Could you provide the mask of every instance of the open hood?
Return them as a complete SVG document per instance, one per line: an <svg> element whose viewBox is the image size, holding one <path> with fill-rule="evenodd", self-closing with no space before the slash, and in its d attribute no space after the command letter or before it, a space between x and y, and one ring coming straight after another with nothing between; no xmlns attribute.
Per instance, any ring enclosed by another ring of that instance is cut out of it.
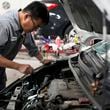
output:
<svg viewBox="0 0 110 110"><path fill-rule="evenodd" d="M109 12L110 12L109 10L108 12L108 8L103 8L103 7L100 9L97 7L96 2L95 0L76 0L78 1L74 0L62 0L61 2L68 16L74 27L74 28L78 28L82 30L85 30L90 32L94 32L102 34L103 30L102 31L103 23L103 13L102 8L103 10L106 9L108 13ZM106 19L107 31L107 33L110 33L110 23L109 19ZM98 1L102 1L102 0L98 0L97 3L98 5ZM105 1L105 0L103 1L104 3Z"/></svg>
<svg viewBox="0 0 110 110"><path fill-rule="evenodd" d="M105 11L106 15L106 17L110 22L110 5L109 7L110 1L108 0L93 0L93 1L101 11L103 14Z"/></svg>

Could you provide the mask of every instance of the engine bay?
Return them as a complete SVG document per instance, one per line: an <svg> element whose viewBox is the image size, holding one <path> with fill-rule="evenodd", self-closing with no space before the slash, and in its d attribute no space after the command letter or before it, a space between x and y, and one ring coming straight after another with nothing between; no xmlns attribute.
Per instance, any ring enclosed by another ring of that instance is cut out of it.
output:
<svg viewBox="0 0 110 110"><path fill-rule="evenodd" d="M101 83L103 82L103 70L101 73L98 71L103 65L103 59L100 59L100 57L96 56L97 59L96 62L101 64L101 67L97 67L96 71L92 73L92 70L96 70L93 68L91 68L91 71L88 71L86 66L86 70L84 70L85 66L84 65L81 61L82 61L90 67L92 64L92 60L88 62L87 63L87 59L83 59L86 57L87 53L79 53L81 54L77 56L72 58L68 61L69 60L65 60L57 61L51 64L42 66L34 70L33 74L28 76L24 76L11 84L11 85L6 88L1 92L0 93L0 110L102 110L102 103L101 99L104 97L102 91L102 87ZM94 52L89 55L96 55ZM100 84L95 82L97 81L101 82ZM90 53L89 51L88 54Z"/></svg>

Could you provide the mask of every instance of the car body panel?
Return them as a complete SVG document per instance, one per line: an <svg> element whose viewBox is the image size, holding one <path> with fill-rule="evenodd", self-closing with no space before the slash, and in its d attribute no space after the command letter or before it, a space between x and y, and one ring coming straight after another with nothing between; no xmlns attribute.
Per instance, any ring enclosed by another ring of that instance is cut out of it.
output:
<svg viewBox="0 0 110 110"><path fill-rule="evenodd" d="M108 34L109 32L109 24L110 24L108 20L106 20L107 24L107 31L106 28L103 28L102 16L103 14L101 12L94 3L93 1L89 0L88 0L86 4L86 0L82 1L78 0L77 2L74 0L70 1L72 0L62 0L62 1L60 0L61 3L64 8L66 13L67 13L69 19L70 19L72 26L73 24L74 30L75 30L77 34L80 38L81 43L83 43L89 45L90 45L91 40L95 38L96 39L105 39L105 35L102 33L106 33L106 38L107 40L110 39L110 34ZM71 5L72 4L74 5Z"/></svg>
<svg viewBox="0 0 110 110"><path fill-rule="evenodd" d="M74 28L79 34L82 38L83 39L82 43L84 43L83 41L87 41L85 40L93 36L93 38L97 38L98 37L105 40L106 41L110 40L110 23L105 13L98 8L94 1L90 0L60 0L71 22ZM78 71L79 70L75 69L75 65L71 64L70 67L76 79L80 85L87 95L91 100L98 108L98 110L107 110L103 107L108 105L108 109L110 109L109 104L110 106L109 101L107 97L110 97L110 94L108 94L109 90L106 88L109 88L110 81L109 80L110 76L109 71L109 59L108 59L110 55L105 52L105 53L99 55L99 56L101 55L104 57L99 60L100 61L104 58L107 62L103 61L105 62L102 61L104 66L103 66L100 68L102 73L106 76L102 85L105 85L103 86L104 90L104 94L105 98L102 102L103 103L101 106L100 101L101 101L100 99L101 95L97 98L91 94L91 91L89 90L90 84L91 86L90 80L93 78L91 77L88 84L88 80L89 78L85 79L83 76L84 75L83 73L82 77L80 76L83 72L78 73ZM80 52L78 59L80 65L78 69L84 68L83 69L85 72L85 74L86 76L89 72L91 76L92 75L91 68L92 66L93 67L95 71L95 67L94 65L96 64L99 66L97 62L97 58L95 58L92 54L96 52L97 53L94 46L89 46L85 48L87 49L83 49L83 46L82 49L83 51ZM86 60L88 59L88 63L85 67L84 64L81 62L87 63ZM93 59L93 63L91 67L89 64L89 62L92 61ZM86 57L87 59L82 59L80 58L85 58L86 55L89 55ZM91 53L92 51L94 52L92 53ZM90 54L88 54L89 52L90 52ZM104 0L103 2L105 2ZM95 73L97 72L93 72ZM106 85L105 83L106 81ZM100 46L99 47L100 49ZM105 49L106 51L106 48ZM87 71L87 74L86 73Z"/></svg>
<svg viewBox="0 0 110 110"><path fill-rule="evenodd" d="M102 17L103 16L102 13L94 3L92 0L82 0L84 1L80 0L76 0L78 1L72 0L73 1L69 0L63 0L63 3L62 4L68 13L67 13L70 18L70 19L74 26L77 24L77 25L80 29L85 30L91 32L101 33L103 32L102 29L103 24ZM110 29L109 31L110 25L110 21L109 23L106 19L108 29L107 32L110 33ZM65 8L69 7L68 8L68 9Z"/></svg>
<svg viewBox="0 0 110 110"><path fill-rule="evenodd" d="M105 16L110 22L110 6L109 8L110 1L108 0L103 0L105 1L101 0L92 0L100 10L103 14L107 14Z"/></svg>

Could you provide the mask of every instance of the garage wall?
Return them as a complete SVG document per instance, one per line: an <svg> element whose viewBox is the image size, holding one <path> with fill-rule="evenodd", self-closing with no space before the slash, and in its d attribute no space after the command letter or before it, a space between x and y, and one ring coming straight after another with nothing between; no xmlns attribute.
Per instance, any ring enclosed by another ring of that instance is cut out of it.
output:
<svg viewBox="0 0 110 110"><path fill-rule="evenodd" d="M0 0L0 14L2 14L7 11L11 9L19 9L24 7L28 4L33 1L34 1L36 0ZM42 0L38 0L36 1L41 1Z"/></svg>

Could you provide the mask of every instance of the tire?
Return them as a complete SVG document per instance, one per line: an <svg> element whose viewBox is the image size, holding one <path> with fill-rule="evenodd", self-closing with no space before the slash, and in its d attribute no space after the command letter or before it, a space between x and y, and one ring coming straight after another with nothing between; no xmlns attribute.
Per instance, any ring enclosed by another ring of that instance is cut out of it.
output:
<svg viewBox="0 0 110 110"><path fill-rule="evenodd" d="M64 38L67 34L69 37L70 32L72 31L73 27L74 26L70 25L65 29L64 34Z"/></svg>
<svg viewBox="0 0 110 110"><path fill-rule="evenodd" d="M64 37L68 42L68 38L69 40L71 36L74 36L74 32L75 33L72 25L69 25L65 30L64 35Z"/></svg>

